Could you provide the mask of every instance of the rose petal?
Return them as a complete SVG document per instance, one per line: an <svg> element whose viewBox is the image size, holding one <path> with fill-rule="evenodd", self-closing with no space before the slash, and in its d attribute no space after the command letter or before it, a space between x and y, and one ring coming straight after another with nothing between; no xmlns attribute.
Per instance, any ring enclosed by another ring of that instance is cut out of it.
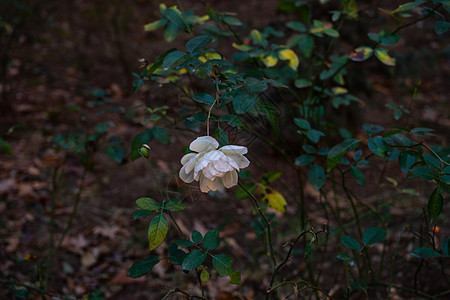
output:
<svg viewBox="0 0 450 300"><path fill-rule="evenodd" d="M227 155L242 155L247 153L248 151L248 149L247 148L243 146L232 145L228 145L220 148L219 151L221 151Z"/></svg>
<svg viewBox="0 0 450 300"><path fill-rule="evenodd" d="M249 166L250 162L245 156L241 155L235 155L233 156L229 156L229 158L233 160L238 166L240 168L235 168L237 169L242 168L240 169L245 168Z"/></svg>
<svg viewBox="0 0 450 300"><path fill-rule="evenodd" d="M189 153L185 155L181 158L181 164L184 165L192 158L197 155L199 154L196 153Z"/></svg>
<svg viewBox="0 0 450 300"><path fill-rule="evenodd" d="M191 143L189 147L191 151L199 152L204 152L214 150L218 148L219 146L219 142L218 144L217 140L210 136L202 136L204 137L199 137Z"/></svg>
<svg viewBox="0 0 450 300"><path fill-rule="evenodd" d="M184 182L189 183L193 182L194 180L194 172L192 171L187 173L186 170L186 165L182 167L179 172L179 176Z"/></svg>
<svg viewBox="0 0 450 300"><path fill-rule="evenodd" d="M237 185L238 180L238 176L236 170L232 170L234 171L227 172L222 178L223 185L227 188L230 188L236 185Z"/></svg>

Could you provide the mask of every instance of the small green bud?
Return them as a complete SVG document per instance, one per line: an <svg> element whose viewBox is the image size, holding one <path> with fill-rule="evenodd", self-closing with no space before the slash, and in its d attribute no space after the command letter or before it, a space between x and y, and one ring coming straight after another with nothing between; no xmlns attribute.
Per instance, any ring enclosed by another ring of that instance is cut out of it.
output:
<svg viewBox="0 0 450 300"><path fill-rule="evenodd" d="M138 152L139 150L139 152L143 157L148 159L149 158L149 154L150 148L147 144L143 144L139 149Z"/></svg>

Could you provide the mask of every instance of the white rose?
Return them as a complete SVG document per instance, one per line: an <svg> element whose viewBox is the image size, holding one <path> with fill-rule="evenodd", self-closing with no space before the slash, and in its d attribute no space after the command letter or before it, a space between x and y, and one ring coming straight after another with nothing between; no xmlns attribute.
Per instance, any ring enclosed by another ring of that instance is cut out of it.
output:
<svg viewBox="0 0 450 300"><path fill-rule="evenodd" d="M247 153L247 148L242 146L229 145L216 149L220 146L216 139L210 136L203 136L198 138L191 143L189 149L194 152L183 156L181 160L182 167L179 173L180 178L186 183L190 183L194 181L200 181L200 188L202 192L214 191L224 188L222 187L230 188L238 184L238 175L237 173L240 169L245 168L250 164L249 160L243 155Z"/></svg>

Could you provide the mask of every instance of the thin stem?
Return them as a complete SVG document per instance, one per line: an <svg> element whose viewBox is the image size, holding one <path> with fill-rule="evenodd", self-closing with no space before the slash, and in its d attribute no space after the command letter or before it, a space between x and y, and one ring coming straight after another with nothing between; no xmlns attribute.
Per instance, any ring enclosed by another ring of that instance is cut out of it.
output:
<svg viewBox="0 0 450 300"><path fill-rule="evenodd" d="M53 252L51 253L51 257L52 259L61 246L72 225L74 219L76 215L79 204L81 199L81 195L84 189L84 185L86 177L88 171L86 167L85 167L82 174L79 188L77 194L76 193L75 203L67 225L63 233L55 247Z"/></svg>
<svg viewBox="0 0 450 300"><path fill-rule="evenodd" d="M301 283L305 284L306 289L307 288L310 288L314 290L322 292L325 296L331 299L331 296L323 290L321 288L314 286L310 285L307 281L301 280L297 280L299 281L284 281L267 290L267 293L269 293L277 289L282 286L290 284L295 285L297 285Z"/></svg>
<svg viewBox="0 0 450 300"><path fill-rule="evenodd" d="M259 206L258 201L254 195L250 192L239 182L238 181L238 185L249 195L253 202L253 204L255 208L258 212L265 224L267 229L267 242L269 250L268 257L269 255L269 261L271 262L272 272L272 273L275 272L275 267L277 264L274 252L272 240L271 226L269 222ZM266 300L268 296L269 295L266 295Z"/></svg>
<svg viewBox="0 0 450 300"><path fill-rule="evenodd" d="M8 284L14 287L15 286L19 286L27 288L37 292L43 295L45 295L59 299L71 300L75 298L71 298L64 296L63 296L48 292L48 291L35 287L31 285L21 283L12 281L10 280L0 279L0 281L1 283Z"/></svg>
<svg viewBox="0 0 450 300"><path fill-rule="evenodd" d="M167 294L162 298L160 299L162 300L167 299L171 294L178 293L184 294L186 296L190 298L204 299L206 300L206 297L202 296L198 296L196 295L190 294L178 288L173 289L169 290Z"/></svg>
<svg viewBox="0 0 450 300"><path fill-rule="evenodd" d="M155 181L157 188L159 191L161 197L161 201L165 202L164 196L162 190L160 186L157 178L153 168L152 165L150 158L148 158L147 161L153 177Z"/></svg>

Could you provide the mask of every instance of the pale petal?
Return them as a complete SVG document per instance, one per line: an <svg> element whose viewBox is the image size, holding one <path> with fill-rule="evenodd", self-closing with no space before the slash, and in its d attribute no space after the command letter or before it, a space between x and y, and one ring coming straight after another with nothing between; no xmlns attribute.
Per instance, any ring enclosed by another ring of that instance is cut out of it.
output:
<svg viewBox="0 0 450 300"><path fill-rule="evenodd" d="M211 163L206 166L206 167L201 170L204 176L210 179L212 179L217 176L221 177L220 176L220 174L221 172L216 170L214 167L213 163Z"/></svg>
<svg viewBox="0 0 450 300"><path fill-rule="evenodd" d="M203 154L196 154L185 164L186 170L187 173L191 172L195 167L197 163L198 160L200 160Z"/></svg>
<svg viewBox="0 0 450 300"><path fill-rule="evenodd" d="M238 155L238 154L242 155L247 153L248 151L248 149L247 148L243 146L232 145L228 145L220 148L219 151L221 151L227 155Z"/></svg>
<svg viewBox="0 0 450 300"><path fill-rule="evenodd" d="M217 140L210 136L202 136L204 137L199 137L191 143L189 147L191 151L200 152L204 152L214 150L218 148L219 146L219 142L218 144Z"/></svg>
<svg viewBox="0 0 450 300"><path fill-rule="evenodd" d="M211 190L210 189L208 186L208 182L209 180L203 176L201 175L199 179L200 184L200 188L202 192L207 193L207 192Z"/></svg>
<svg viewBox="0 0 450 300"><path fill-rule="evenodd" d="M194 172L192 171L188 173L186 171L186 165L182 167L179 172L179 176L184 182L189 183L193 182L194 180Z"/></svg>
<svg viewBox="0 0 450 300"><path fill-rule="evenodd" d="M220 151L216 150L212 150L214 151L210 151L204 154L204 158L210 161L214 161L227 158L226 157L226 155Z"/></svg>
<svg viewBox="0 0 450 300"><path fill-rule="evenodd" d="M181 164L184 165L192 158L197 155L199 154L196 153L189 153L185 155L181 158Z"/></svg>
<svg viewBox="0 0 450 300"><path fill-rule="evenodd" d="M214 168L217 170L222 172L226 172L230 171L234 169L231 165L228 158L227 159L227 160L222 159L214 161L213 160Z"/></svg>
<svg viewBox="0 0 450 300"><path fill-rule="evenodd" d="M227 188L230 188L236 185L237 185L238 177L236 170L232 170L234 171L227 172L222 178L223 185Z"/></svg>
<svg viewBox="0 0 450 300"><path fill-rule="evenodd" d="M233 160L238 166L240 168L235 168L237 169L242 168L240 169L245 168L249 166L250 162L245 156L241 155L237 155L233 156L229 156L229 158Z"/></svg>
<svg viewBox="0 0 450 300"><path fill-rule="evenodd" d="M210 190L215 191L219 190L223 188L223 186L222 182L220 178L216 178L215 180L209 180L207 183Z"/></svg>
<svg viewBox="0 0 450 300"><path fill-rule="evenodd" d="M194 171L194 177L197 177L197 174L204 168L208 166L209 162L210 161L203 156L196 161Z"/></svg>

